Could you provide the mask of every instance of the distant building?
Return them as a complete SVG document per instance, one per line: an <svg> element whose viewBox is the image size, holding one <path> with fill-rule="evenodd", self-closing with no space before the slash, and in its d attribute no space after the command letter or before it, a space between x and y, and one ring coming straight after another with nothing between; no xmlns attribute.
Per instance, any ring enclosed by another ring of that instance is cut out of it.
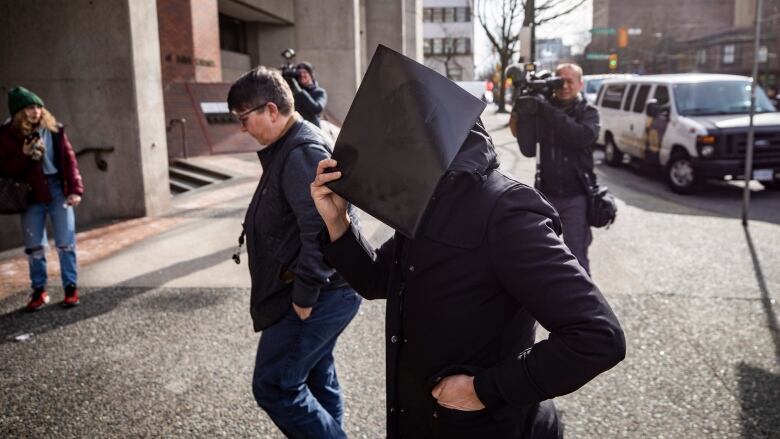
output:
<svg viewBox="0 0 780 439"><path fill-rule="evenodd" d="M678 71L715 72L751 76L754 57L755 18L756 6L754 2L736 1L735 6L735 15L733 25L720 31L695 38L679 41L673 49ZM758 81L765 86L780 90L780 2L765 1L764 6L760 47L758 56L759 66Z"/></svg>
<svg viewBox="0 0 780 439"><path fill-rule="evenodd" d="M539 64L539 68L553 71L557 64L569 60L571 57L571 46L564 45L561 38L550 38L548 39L537 39L535 47L535 59Z"/></svg>
<svg viewBox="0 0 780 439"><path fill-rule="evenodd" d="M743 0L593 0L593 22L592 39L585 51L585 70L591 73L659 73L676 71L677 54L673 53L675 42L697 38L732 27L734 22L736 3L749 3ZM615 68L610 70L609 54L617 57Z"/></svg>
<svg viewBox="0 0 780 439"><path fill-rule="evenodd" d="M474 58L473 45L474 27L470 0L423 0L423 52L425 65L435 70L450 79L457 81L474 79Z"/></svg>

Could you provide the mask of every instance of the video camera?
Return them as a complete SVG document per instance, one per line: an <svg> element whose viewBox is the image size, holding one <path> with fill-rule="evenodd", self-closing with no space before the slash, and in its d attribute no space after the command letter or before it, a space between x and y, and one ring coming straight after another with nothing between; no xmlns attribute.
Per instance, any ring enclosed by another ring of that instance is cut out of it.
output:
<svg viewBox="0 0 780 439"><path fill-rule="evenodd" d="M285 63L281 67L281 71L283 78L289 81L292 79L299 80L299 75L293 61L296 55L295 51L291 48L286 48L280 55L285 59Z"/></svg>
<svg viewBox="0 0 780 439"><path fill-rule="evenodd" d="M551 100L554 91L562 88L564 84L563 79L555 76L547 70L537 71L535 63L527 63L522 66L516 64L510 65L507 69L507 76L512 78L513 87L515 88L515 98L526 96L536 96L540 95Z"/></svg>
<svg viewBox="0 0 780 439"><path fill-rule="evenodd" d="M552 99L554 91L562 88L564 84L563 79L555 76L549 71L536 71L535 63L526 63L525 65L513 64L507 68L506 76L512 79L514 103L512 111L514 123L516 123L516 133L521 152L525 157L534 157L537 149L540 112L540 107L543 101Z"/></svg>

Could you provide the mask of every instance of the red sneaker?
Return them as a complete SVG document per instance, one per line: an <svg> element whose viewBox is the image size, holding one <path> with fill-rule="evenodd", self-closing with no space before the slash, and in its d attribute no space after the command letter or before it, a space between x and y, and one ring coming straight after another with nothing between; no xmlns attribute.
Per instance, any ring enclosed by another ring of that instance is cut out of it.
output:
<svg viewBox="0 0 780 439"><path fill-rule="evenodd" d="M33 291L30 302L27 304L26 309L29 311L34 311L39 309L44 305L49 303L50 299L47 292L43 289L34 289L34 293Z"/></svg>
<svg viewBox="0 0 780 439"><path fill-rule="evenodd" d="M65 296L63 302L63 306L68 307L72 307L78 305L80 302L77 287L74 285L70 285L65 288Z"/></svg>

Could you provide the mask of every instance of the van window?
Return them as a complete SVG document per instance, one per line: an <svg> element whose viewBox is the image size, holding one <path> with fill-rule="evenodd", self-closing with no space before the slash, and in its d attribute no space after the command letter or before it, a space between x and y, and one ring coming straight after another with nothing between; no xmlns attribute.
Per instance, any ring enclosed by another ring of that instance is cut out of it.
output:
<svg viewBox="0 0 780 439"><path fill-rule="evenodd" d="M674 86L676 106L679 114L686 116L732 114L745 114L749 112L751 83L747 81L708 81L703 83L678 84ZM756 88L756 112L773 112L777 111L761 88Z"/></svg>
<svg viewBox="0 0 780 439"><path fill-rule="evenodd" d="M631 85L630 84L627 94L626 99L623 106L623 111L629 111L630 109L632 100L637 87L636 83Z"/></svg>
<svg viewBox="0 0 780 439"><path fill-rule="evenodd" d="M644 112L645 106L650 89L650 85L641 85L638 90L637 95L633 107L633 111L639 113Z"/></svg>
<svg viewBox="0 0 780 439"><path fill-rule="evenodd" d="M654 97L659 105L667 105L669 102L669 94L667 86L660 86L660 85L656 87Z"/></svg>
<svg viewBox="0 0 780 439"><path fill-rule="evenodd" d="M605 88L607 87L601 86L600 86L598 90L598 95L596 99L597 104L600 105L601 105L601 100L604 94Z"/></svg>
<svg viewBox="0 0 780 439"><path fill-rule="evenodd" d="M621 104L624 92L626 88L626 84L617 84L615 85L609 85L606 90L602 99L602 106L607 108L620 109Z"/></svg>

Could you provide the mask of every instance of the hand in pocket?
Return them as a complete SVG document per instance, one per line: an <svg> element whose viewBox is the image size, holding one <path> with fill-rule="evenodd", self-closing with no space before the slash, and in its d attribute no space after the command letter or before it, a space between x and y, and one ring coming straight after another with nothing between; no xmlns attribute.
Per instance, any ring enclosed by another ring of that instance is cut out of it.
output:
<svg viewBox="0 0 780 439"><path fill-rule="evenodd" d="M484 404L479 400L474 387L474 377L460 374L445 377L432 389L432 396L436 399L438 404L446 408L463 411L477 411L485 408Z"/></svg>

